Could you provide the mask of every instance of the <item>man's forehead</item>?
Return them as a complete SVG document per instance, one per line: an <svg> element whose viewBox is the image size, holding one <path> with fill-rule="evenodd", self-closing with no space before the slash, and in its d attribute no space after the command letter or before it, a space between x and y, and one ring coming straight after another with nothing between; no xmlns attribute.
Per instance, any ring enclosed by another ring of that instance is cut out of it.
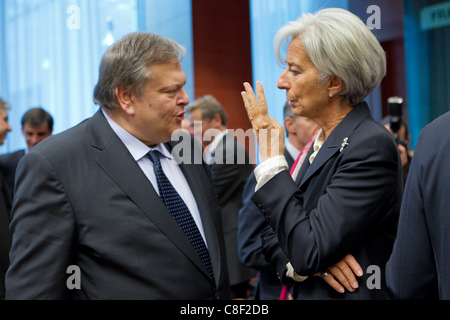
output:
<svg viewBox="0 0 450 320"><path fill-rule="evenodd" d="M44 131L48 131L49 129L47 122L44 122L40 125L34 125L27 122L23 125L23 129L27 131L35 131L39 130Z"/></svg>
<svg viewBox="0 0 450 320"><path fill-rule="evenodd" d="M151 74L151 78L150 82L153 82L154 85L163 86L170 86L171 84L182 85L186 85L186 77L184 73L178 60L174 61L170 60L165 62L160 62L153 64L148 67L148 70Z"/></svg>

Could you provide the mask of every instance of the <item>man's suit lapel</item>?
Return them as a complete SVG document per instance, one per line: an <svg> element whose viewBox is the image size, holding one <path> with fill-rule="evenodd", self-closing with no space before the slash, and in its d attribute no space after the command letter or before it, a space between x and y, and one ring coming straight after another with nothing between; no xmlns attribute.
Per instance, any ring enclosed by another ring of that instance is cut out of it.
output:
<svg viewBox="0 0 450 320"><path fill-rule="evenodd" d="M91 124L92 131L91 146L99 150L96 160L99 165L115 182L128 196L145 215L178 247L196 264L206 273L207 272L200 258L180 227L159 197L152 185L131 155L126 147L109 126L100 110L91 118L92 126Z"/></svg>
<svg viewBox="0 0 450 320"><path fill-rule="evenodd" d="M359 125L363 120L370 116L370 110L365 102L356 106L338 125L333 131L322 146L312 164L309 164L309 158L314 151L312 146L305 161L301 169L300 170L296 180L300 187L312 176L331 158L338 152L340 151L342 145L343 147L344 139L349 137L351 134ZM352 142L349 139L348 142Z"/></svg>

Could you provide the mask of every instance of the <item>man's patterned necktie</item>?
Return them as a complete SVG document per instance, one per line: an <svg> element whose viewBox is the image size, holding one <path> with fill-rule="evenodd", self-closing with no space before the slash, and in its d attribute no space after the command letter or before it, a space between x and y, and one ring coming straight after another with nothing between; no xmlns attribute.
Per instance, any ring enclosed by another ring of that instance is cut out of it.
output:
<svg viewBox="0 0 450 320"><path fill-rule="evenodd" d="M162 168L159 156L159 151L149 151L148 156L153 165L154 171L157 181L160 197L179 225L202 260L212 279L214 280L214 275L208 250L205 243L195 222L187 206L181 197L175 189L163 171Z"/></svg>

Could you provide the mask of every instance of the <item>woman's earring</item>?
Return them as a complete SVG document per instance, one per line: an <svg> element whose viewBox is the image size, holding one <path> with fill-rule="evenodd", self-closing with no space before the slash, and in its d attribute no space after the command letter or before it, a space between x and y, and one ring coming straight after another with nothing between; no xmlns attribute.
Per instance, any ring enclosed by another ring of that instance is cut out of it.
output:
<svg viewBox="0 0 450 320"><path fill-rule="evenodd" d="M334 96L330 93L329 92L329 97L332 98Z"/></svg>

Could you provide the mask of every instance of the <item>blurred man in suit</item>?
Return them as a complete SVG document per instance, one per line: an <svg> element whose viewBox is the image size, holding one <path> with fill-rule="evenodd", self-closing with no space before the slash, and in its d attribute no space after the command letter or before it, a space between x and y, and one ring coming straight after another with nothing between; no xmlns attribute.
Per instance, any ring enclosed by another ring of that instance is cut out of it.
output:
<svg viewBox="0 0 450 320"><path fill-rule="evenodd" d="M388 286L399 299L450 299L450 274L449 270L450 258L448 243L450 242L450 235L448 231L450 227L450 199L449 195L450 179L450 171L448 165L450 154L450 135L448 129L450 122L450 112L447 112L425 127L422 131L415 149L405 188L399 221L398 232L391 257L386 266L386 278Z"/></svg>
<svg viewBox="0 0 450 320"><path fill-rule="evenodd" d="M12 234L11 265L6 278L7 299L183 299L194 300L226 299L230 297L228 274L219 205L212 183L210 171L205 163L194 164L177 162L179 155L171 152L177 143L170 141L174 132L180 129L189 98L184 88L187 79L179 63L185 53L184 48L170 40L151 33L135 32L124 37L109 48L103 57L100 68L99 79L94 91L94 101L102 107L91 118L60 134L51 136L40 143L20 162L17 171L15 202L12 211L11 230ZM185 138L195 152L202 152L200 145L186 134ZM70 286L68 272L73 272L74 282Z"/></svg>
<svg viewBox="0 0 450 320"><path fill-rule="evenodd" d="M0 172L0 300L5 299L5 275L9 265L9 252L11 245L11 236L9 230L9 214L11 207L10 196L3 177ZM0 145L3 145L8 132L11 131L11 127L8 122L8 116L6 110L10 109L9 104L0 98Z"/></svg>
<svg viewBox="0 0 450 320"><path fill-rule="evenodd" d="M237 242L238 212L242 205L242 194L247 178L254 168L245 149L227 129L228 115L220 102L211 95L207 95L194 101L189 107L188 112L191 118L191 128L195 122L201 122L202 140L205 150L207 162L211 170L214 185L221 208L229 271L232 294L232 298L246 298L250 280L256 275L256 271L245 266L239 261L237 251Z"/></svg>
<svg viewBox="0 0 450 320"><path fill-rule="evenodd" d="M18 151L0 156L0 169L6 181L10 195L13 196L14 192L15 173L19 162L25 154L26 154L35 146L40 142L52 134L53 130L53 119L51 115L42 108L32 108L24 114L21 121L22 129L22 134L24 135L27 145L27 149Z"/></svg>

